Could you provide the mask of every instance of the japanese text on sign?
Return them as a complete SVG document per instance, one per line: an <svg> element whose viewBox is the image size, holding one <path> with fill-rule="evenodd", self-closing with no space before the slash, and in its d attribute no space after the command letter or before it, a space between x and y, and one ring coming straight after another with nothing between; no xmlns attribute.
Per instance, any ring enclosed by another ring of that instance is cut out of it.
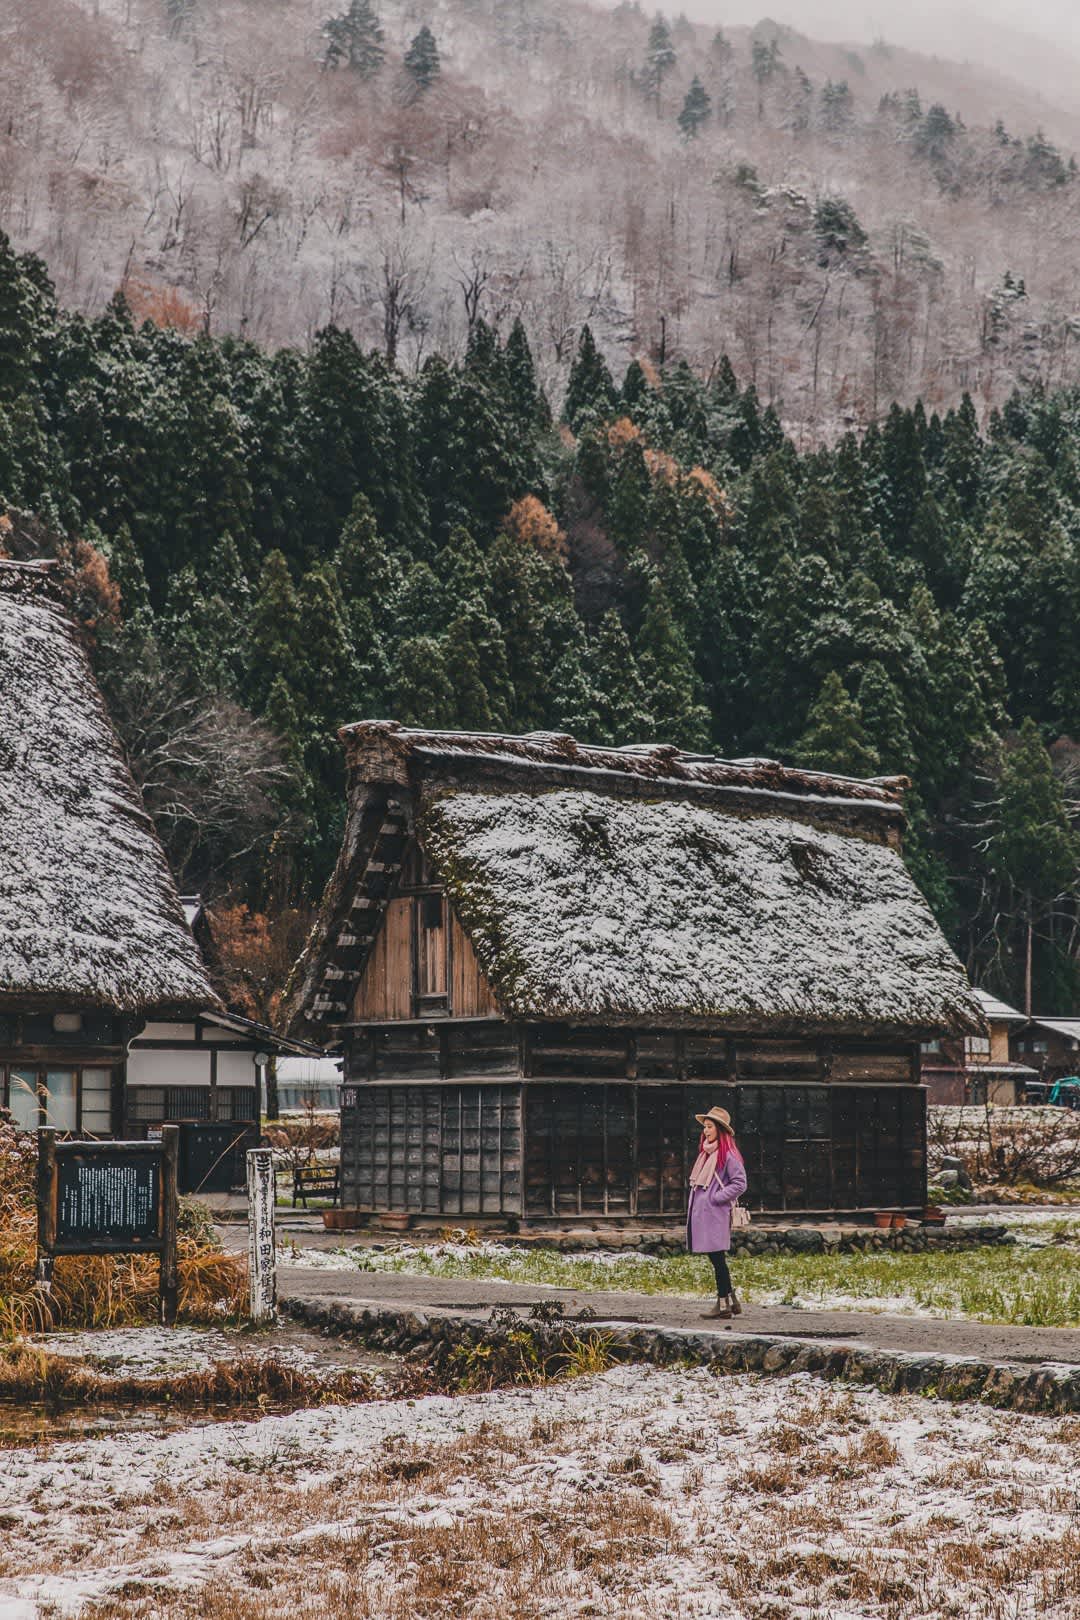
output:
<svg viewBox="0 0 1080 1620"><path fill-rule="evenodd" d="M137 1240L152 1241L158 1236L159 1166L157 1155L143 1159L129 1156L109 1162L96 1157L92 1159L73 1155L58 1161L57 1240L61 1243L79 1238L119 1241Z"/></svg>

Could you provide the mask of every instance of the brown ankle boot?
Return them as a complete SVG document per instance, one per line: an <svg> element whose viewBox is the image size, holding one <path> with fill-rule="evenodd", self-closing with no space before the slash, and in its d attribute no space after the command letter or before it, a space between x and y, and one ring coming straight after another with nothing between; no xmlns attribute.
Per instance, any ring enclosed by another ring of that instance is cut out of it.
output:
<svg viewBox="0 0 1080 1620"><path fill-rule="evenodd" d="M732 1311L724 1299L718 1296L715 1305L709 1310L702 1313L703 1319L731 1319Z"/></svg>
<svg viewBox="0 0 1080 1620"><path fill-rule="evenodd" d="M738 1316L742 1314L743 1308L734 1291L728 1297L728 1303L730 1307L730 1314L733 1316Z"/></svg>

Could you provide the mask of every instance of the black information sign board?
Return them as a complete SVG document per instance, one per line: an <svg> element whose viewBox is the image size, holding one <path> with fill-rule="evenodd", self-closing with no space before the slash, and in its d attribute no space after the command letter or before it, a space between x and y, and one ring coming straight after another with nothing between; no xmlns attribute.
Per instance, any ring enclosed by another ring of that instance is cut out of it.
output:
<svg viewBox="0 0 1080 1620"><path fill-rule="evenodd" d="M168 1324L175 1319L178 1284L177 1261L177 1187L178 1127L165 1125L159 1142L113 1142L57 1141L55 1130L38 1130L38 1230L39 1276L48 1284L54 1256L75 1254L146 1253L160 1256L161 1317Z"/></svg>
<svg viewBox="0 0 1080 1620"><path fill-rule="evenodd" d="M57 1198L55 1252L61 1252L69 1243L106 1242L133 1246L156 1245L160 1240L161 1149L154 1146L142 1154L113 1155L62 1151L57 1157Z"/></svg>

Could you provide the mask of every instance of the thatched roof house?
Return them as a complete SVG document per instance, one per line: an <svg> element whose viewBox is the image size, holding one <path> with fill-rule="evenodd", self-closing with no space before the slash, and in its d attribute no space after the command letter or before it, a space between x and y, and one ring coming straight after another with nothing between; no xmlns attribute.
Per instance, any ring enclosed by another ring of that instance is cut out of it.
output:
<svg viewBox="0 0 1080 1620"><path fill-rule="evenodd" d="M501 1011L509 1018L690 1025L725 1023L747 1030L921 1035L982 1027L967 979L899 856L902 781L857 782L757 761L728 762L661 747L620 750L584 747L561 735L514 738L409 731L382 721L345 728L351 801L342 858L332 880L296 997L299 1020L320 1034L347 1016L347 991L359 981L393 867L374 846L376 816L416 835L453 905Z"/></svg>
<svg viewBox="0 0 1080 1620"><path fill-rule="evenodd" d="M53 589L45 566L0 561L0 1008L92 1008L144 1015L155 1009L217 1005L190 931L162 848L128 770L76 628Z"/></svg>
<svg viewBox="0 0 1080 1620"><path fill-rule="evenodd" d="M925 1161L924 1095L918 1086L919 1042L983 1029L981 1013L958 963L901 860L903 779L856 781L755 760L728 761L667 748L594 749L563 735L484 736L409 730L390 722L366 722L344 729L350 799L342 852L289 996L294 1031L344 1047L343 1171L346 1194L363 1207L462 1213L662 1212L680 1198L686 1120L705 1097L732 1107L760 1165L758 1196L765 1207L862 1208L884 1202L917 1205ZM466 1142L483 1146L471 1184ZM886 1142L871 1164L866 1143Z"/></svg>

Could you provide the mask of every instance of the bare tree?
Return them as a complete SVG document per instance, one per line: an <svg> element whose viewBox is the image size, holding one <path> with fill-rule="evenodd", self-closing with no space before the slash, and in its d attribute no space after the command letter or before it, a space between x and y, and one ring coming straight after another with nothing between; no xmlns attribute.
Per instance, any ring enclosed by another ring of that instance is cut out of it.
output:
<svg viewBox="0 0 1080 1620"><path fill-rule="evenodd" d="M457 283L461 290L465 308L468 329L470 333L478 320L480 304L492 273L486 254L483 249L474 247L469 257L467 264L463 265L456 253L453 258L457 273Z"/></svg>
<svg viewBox="0 0 1080 1620"><path fill-rule="evenodd" d="M264 849L281 824L282 807L273 794L289 780L280 745L272 730L228 698L183 690L174 675L151 651L134 670L108 683L111 706L135 778L181 884L195 876L201 882L221 882Z"/></svg>
<svg viewBox="0 0 1080 1620"><path fill-rule="evenodd" d="M413 327L419 324L420 306L431 272L432 251L424 248L406 232L401 232L381 245L378 280L374 295L382 310L383 342L388 361L393 365L397 360L399 339L403 326Z"/></svg>

